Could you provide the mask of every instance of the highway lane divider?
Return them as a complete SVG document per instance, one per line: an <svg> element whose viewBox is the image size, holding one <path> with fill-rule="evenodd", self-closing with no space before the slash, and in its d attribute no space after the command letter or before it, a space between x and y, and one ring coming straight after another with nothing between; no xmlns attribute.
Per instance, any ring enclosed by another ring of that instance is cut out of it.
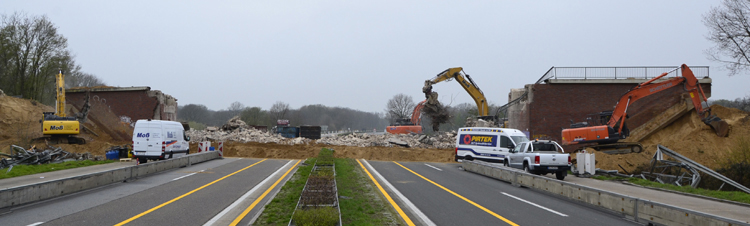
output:
<svg viewBox="0 0 750 226"><path fill-rule="evenodd" d="M116 226L120 226L124 225L145 215L152 212L181 199L190 195L205 188L221 181L225 179L241 172L267 160L268 159L263 159L248 166L222 177L202 186L188 192L150 209L130 218L115 225Z"/></svg>
<svg viewBox="0 0 750 226"><path fill-rule="evenodd" d="M295 169L295 167L302 161L300 160L299 160L291 167L272 185L260 196L248 207L233 221L231 222L230 226L235 226L240 223L240 222L249 212L275 188L291 171Z"/></svg>
<svg viewBox="0 0 750 226"><path fill-rule="evenodd" d="M468 199L437 183L432 181L425 177L402 165L394 161L392 162L408 171L430 183L444 190L453 195L482 210L512 226L517 226L519 225L486 208Z"/></svg>
<svg viewBox="0 0 750 226"><path fill-rule="evenodd" d="M15 187L8 188L0 190L0 209L5 208L10 208L21 205L49 199L74 193L102 186L134 179L145 176L164 171L182 167L219 158L219 154L215 152L207 152L184 156L167 160L153 162L110 170L82 175Z"/></svg>
<svg viewBox="0 0 750 226"><path fill-rule="evenodd" d="M371 166L367 160L361 160L369 171L389 189L415 216L421 221L422 225L429 226L434 226L437 225L433 222L407 198L400 192L389 182L376 170Z"/></svg>
<svg viewBox="0 0 750 226"><path fill-rule="evenodd" d="M517 186L521 186L564 197L579 203L583 203L610 211L640 223L648 223L660 225L724 225L728 226L741 225L750 225L746 222L740 221L660 203L589 187L546 177L526 173L512 168L502 167L479 161L463 161L462 166L464 170L511 183Z"/></svg>

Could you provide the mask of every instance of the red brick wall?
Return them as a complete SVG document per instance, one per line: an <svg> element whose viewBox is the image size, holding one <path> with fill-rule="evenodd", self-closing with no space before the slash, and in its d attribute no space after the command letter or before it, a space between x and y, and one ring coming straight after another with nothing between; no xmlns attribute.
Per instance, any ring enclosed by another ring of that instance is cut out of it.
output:
<svg viewBox="0 0 750 226"><path fill-rule="evenodd" d="M119 116L128 116L134 122L140 119L153 119L154 111L157 106L157 99L154 97L148 97L147 91L105 91L101 92L91 92L92 102L96 100L94 96L98 96L102 103L106 102L112 111ZM84 102L85 92L80 92L73 93L69 92L65 94L67 103L80 107Z"/></svg>
<svg viewBox="0 0 750 226"><path fill-rule="evenodd" d="M637 84L537 84L532 87L533 99L527 108L529 116L529 131L532 138L549 138L560 142L562 128L569 128L571 119L575 122L583 122L589 114L612 110L621 96ZM626 122L628 127L632 129L643 124L662 111L681 101L681 94L685 92L682 86L677 86L639 100L631 105L628 109L629 118ZM710 96L710 84L702 84L704 91ZM523 130L526 128L517 128Z"/></svg>

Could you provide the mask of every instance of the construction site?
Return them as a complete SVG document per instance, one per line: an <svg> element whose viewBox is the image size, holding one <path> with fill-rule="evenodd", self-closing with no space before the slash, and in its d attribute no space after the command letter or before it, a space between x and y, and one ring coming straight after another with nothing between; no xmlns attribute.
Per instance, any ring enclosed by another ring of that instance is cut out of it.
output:
<svg viewBox="0 0 750 226"><path fill-rule="evenodd" d="M423 89L428 99L419 104L414 115L424 114L439 120L431 120L432 125L415 125L419 127L428 127L452 117L440 109L445 107L436 101L437 92L432 89L433 84L454 79L472 94L477 103L479 116L467 122L467 126L502 127L519 129L526 132L529 139L548 139L562 142L561 129L570 128L573 121L590 120L594 113L611 110L623 94L645 82L662 82L683 77L679 70L665 73L670 68L552 68L536 82L509 92L508 103L493 113L487 109L487 100L470 77L464 79L460 68L445 71L432 80L427 80ZM644 97L627 109L628 135L624 142L638 143L641 147L635 151L608 151L581 144L564 145L568 152L581 151L600 154L596 156L596 167L603 170L615 170L621 173L632 173L649 168L658 144L667 147L690 159L715 170L721 169L736 141L750 136L750 113L716 105L710 106L710 113L728 124L724 136L718 135L695 108L683 84L675 84L662 92ZM0 151L11 154L11 145L40 150L59 148L72 153L89 153L95 156L102 156L113 147L130 145L133 134L133 122L137 119L154 119L175 120L176 98L145 87L85 87L68 90L66 109L68 115L78 115L85 110L87 114L80 124L80 144L50 144L49 140L33 139L44 136L39 129L43 112L54 111L53 107L28 100L4 95L0 97ZM374 160L395 161L454 162L456 131L441 131L425 134L412 132L375 134L357 133L326 135L319 139L287 138L270 130L258 130L235 117L220 129L195 130L190 128L185 134L191 138L190 153L198 152L197 143L204 141L225 141L224 156L235 157L301 159L316 156L321 148L334 148L336 157ZM704 97L710 97L712 87L707 67L693 67ZM590 98L579 99L584 94ZM130 106L145 106L136 109Z"/></svg>

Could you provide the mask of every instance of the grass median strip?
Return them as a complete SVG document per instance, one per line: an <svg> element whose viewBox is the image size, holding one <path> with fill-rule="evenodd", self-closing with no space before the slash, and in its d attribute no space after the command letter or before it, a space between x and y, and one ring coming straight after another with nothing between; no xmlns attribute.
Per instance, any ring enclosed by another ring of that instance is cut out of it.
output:
<svg viewBox="0 0 750 226"><path fill-rule="evenodd" d="M266 205L263 212L253 225L288 225L308 177L317 158L310 158L300 165L296 172L282 187L271 202Z"/></svg>
<svg viewBox="0 0 750 226"><path fill-rule="evenodd" d="M145 215L159 209L160 208L170 204L192 194L200 190L216 183L229 177L241 172L267 160L268 159L264 159L251 165L234 172L195 189L189 192L175 198L159 205L139 214L128 219L115 225L115 226L119 226L124 225Z"/></svg>
<svg viewBox="0 0 750 226"><path fill-rule="evenodd" d="M517 226L519 225L515 223L486 208L468 199L437 183L432 181L425 177L400 164L394 161L393 162L404 169L421 178L446 191L451 194L467 202L501 220L505 222L510 225Z"/></svg>
<svg viewBox="0 0 750 226"><path fill-rule="evenodd" d="M35 165L18 165L14 166L9 172L7 168L3 169L0 169L0 179L10 178L15 177L35 174L55 171L75 168L112 163L116 161L112 160L94 161L90 160L85 160L81 161L72 161L60 163L56 163Z"/></svg>

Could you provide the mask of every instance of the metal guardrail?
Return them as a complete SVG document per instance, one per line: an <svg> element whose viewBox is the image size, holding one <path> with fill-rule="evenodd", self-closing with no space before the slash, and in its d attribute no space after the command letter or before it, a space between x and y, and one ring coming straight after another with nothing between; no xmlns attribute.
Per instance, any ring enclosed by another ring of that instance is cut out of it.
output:
<svg viewBox="0 0 750 226"><path fill-rule="evenodd" d="M657 145L658 149L669 156L689 165L691 167L709 175L737 188L747 193L750 193L750 189L714 171L709 168L702 165L688 158L681 155L676 152L665 147L661 145Z"/></svg>
<svg viewBox="0 0 750 226"><path fill-rule="evenodd" d="M668 72L678 67L663 66L651 67L642 67L553 67L549 69L542 78L545 79L626 79L630 78L641 79L650 79L658 76L665 72ZM709 66L691 66L690 68L697 78L709 78ZM675 77L682 76L680 70L670 73L667 77Z"/></svg>

